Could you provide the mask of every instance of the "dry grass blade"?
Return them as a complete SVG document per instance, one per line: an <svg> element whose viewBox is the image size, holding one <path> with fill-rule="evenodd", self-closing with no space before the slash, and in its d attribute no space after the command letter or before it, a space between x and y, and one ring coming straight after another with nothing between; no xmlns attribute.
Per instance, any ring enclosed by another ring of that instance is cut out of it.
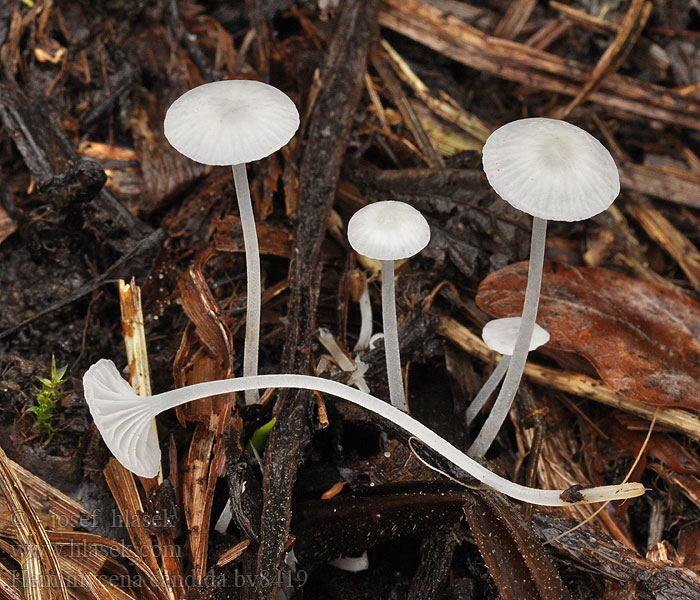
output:
<svg viewBox="0 0 700 600"><path fill-rule="evenodd" d="M693 171L675 170L671 172L666 169L624 162L620 168L620 178L622 187L660 198L666 201L673 202L700 209L700 176Z"/></svg>
<svg viewBox="0 0 700 600"><path fill-rule="evenodd" d="M614 234L620 236L624 251L618 254L618 258L636 273L641 278L675 290L679 293L684 291L648 266L645 254L645 249L637 238L634 231L630 225L622 211L613 204L607 211L614 223ZM584 260L588 266L596 266L599 264L595 261L590 261L588 257L584 254Z"/></svg>
<svg viewBox="0 0 700 600"><path fill-rule="evenodd" d="M629 480L642 457L643 456L655 424L657 416L657 412L655 412L650 424L644 441L637 454L633 463L629 469L622 483L626 483ZM592 514L569 530L562 533L553 538L546 541L545 544L550 544L580 528L593 519L604 510L611 501L606 501L599 506ZM634 545L631 541L625 540L624 542L629 548L634 549Z"/></svg>
<svg viewBox="0 0 700 600"><path fill-rule="evenodd" d="M92 516L84 507L8 458L7 462L17 475L32 506L41 510L38 515L45 524L46 534L56 554L59 566L65 578L66 587L72 595L76 586L85 588L91 596L100 600L127 600L132 597L108 582L94 576L108 565L112 571L119 565L98 549L109 548L111 556L121 556L131 561L144 578L144 596L150 600L158 600L158 596L152 591L162 587L153 571L138 555L118 542L95 534L73 531L72 528L78 525L82 516ZM25 587L28 593L35 597L39 591L25 585L33 581L46 582L47 577L37 570L43 564L35 546L24 559L19 549L2 540L2 547L8 555L13 556L23 564ZM10 600L24 600L17 587L19 581L16 576L0 565L0 597ZM17 520L9 517L16 513L11 512L1 518L0 530L4 536L16 541L20 540L20 533L14 526Z"/></svg>
<svg viewBox="0 0 700 600"><path fill-rule="evenodd" d="M206 567L208 532L208 519L211 509L211 502L206 501L209 495L207 483L209 479L210 461L216 438L215 432L198 423L191 441L186 463L189 467L185 474L183 485L183 500L189 533L189 537L194 567L195 580L199 581L204 575Z"/></svg>
<svg viewBox="0 0 700 600"><path fill-rule="evenodd" d="M189 533L190 547L193 563L194 579L197 584L201 581L206 572L208 551L209 531L214 492L217 478L222 472L225 455L222 440L212 431L201 424L198 424L191 442L187 462L189 469L186 473L183 485L183 500Z"/></svg>
<svg viewBox="0 0 700 600"><path fill-rule="evenodd" d="M650 421L654 418L657 408L628 398L616 392L600 381L577 373L568 372L541 366L528 362L525 368L524 375L543 386L584 397L638 416ZM490 364L498 355L490 350L479 337L458 322L448 317L441 317L437 332L456 344L468 353ZM658 409L657 422L683 433L693 439L700 440L700 419L690 412L677 409Z"/></svg>
<svg viewBox="0 0 700 600"><path fill-rule="evenodd" d="M456 101L440 90L440 92L447 100L435 98L427 86L415 73L399 54L386 40L382 40L381 44L399 77L408 85L434 114L460 128L480 142L484 143L492 131L475 116L470 114L459 106Z"/></svg>
<svg viewBox="0 0 700 600"><path fill-rule="evenodd" d="M626 14L614 40L601 57L585 85L568 105L555 113L557 118L564 119L570 114L572 110L584 102L592 92L601 86L606 77L617 70L631 51L645 26L652 9L652 3L646 0L633 0Z"/></svg>
<svg viewBox="0 0 700 600"><path fill-rule="evenodd" d="M139 396L151 396L150 375L144 326L144 319L141 304L141 295L140 290L133 279L127 285L123 280L119 280L119 293L121 312L121 320L122 330L130 373L130 383Z"/></svg>
<svg viewBox="0 0 700 600"><path fill-rule="evenodd" d="M61 559L61 566L65 573L66 578L73 588L84 590L95 600L131 600L134 598L125 592L120 588L98 577L82 562L69 559Z"/></svg>
<svg viewBox="0 0 700 600"><path fill-rule="evenodd" d="M119 509L130 539L134 547L138 549L141 556L151 572L155 574L161 584L160 589L163 593L163 598L170 600L171 596L170 588L165 584L165 580L157 560L149 531L145 529L141 516L143 507L133 474L127 470L114 459L110 460L104 471L105 478Z"/></svg>
<svg viewBox="0 0 700 600"><path fill-rule="evenodd" d="M118 556L129 560L145 579L149 586L146 589L158 590L161 586L158 577L139 555L119 542L93 533L72 531L58 531L54 532L47 532L52 543L56 546L72 545L70 546L105 548L109 550L113 556ZM149 597L156 598L154 594L150 592Z"/></svg>
<svg viewBox="0 0 700 600"><path fill-rule="evenodd" d="M52 529L59 527L73 527L78 524L82 516L93 516L82 505L64 494L12 460L6 459L20 481L23 489L32 506L40 508L42 513L46 514L50 519Z"/></svg>
<svg viewBox="0 0 700 600"><path fill-rule="evenodd" d="M700 480L697 476L691 475L685 475L671 471L660 464L653 463L648 466L671 485L681 491L696 507L700 508Z"/></svg>
<svg viewBox="0 0 700 600"><path fill-rule="evenodd" d="M555 9L564 15L573 22L594 32L609 35L615 35L620 28L617 24L607 21L601 18L590 15L582 11L554 0L550 0L549 4L551 8Z"/></svg>
<svg viewBox="0 0 700 600"><path fill-rule="evenodd" d="M56 597L62 600L68 600L68 594L58 560L45 530L24 491L21 483L3 450L0 446L0 488L12 513L16 527L22 555L22 562L24 573L28 578L25 582L25 593L29 599L45 600L49 597ZM54 582L52 586L46 587L41 584L46 581Z"/></svg>
<svg viewBox="0 0 700 600"><path fill-rule="evenodd" d="M20 560L24 591L27 600L45 600L44 591L50 587L41 582L44 577L39 556L38 548L34 546L29 546L16 558Z"/></svg>
<svg viewBox="0 0 700 600"><path fill-rule="evenodd" d="M399 81L394 75L390 68L386 53L382 51L375 50L370 53L370 58L373 65L387 89L393 101L400 113L406 127L412 134L428 166L435 168L440 168L445 166L444 162L433 145L402 89Z"/></svg>
<svg viewBox="0 0 700 600"><path fill-rule="evenodd" d="M529 19L536 5L536 0L516 0L511 2L505 14L494 29L493 36L511 40L515 39Z"/></svg>
<svg viewBox="0 0 700 600"><path fill-rule="evenodd" d="M243 540L243 541L223 553L219 558L216 563L216 567L222 567L234 560L240 557L250 544L250 540Z"/></svg>
<svg viewBox="0 0 700 600"><path fill-rule="evenodd" d="M96 575L99 569L95 569L95 564L77 553L73 556L58 556L58 561L63 574L66 589L70 591L71 595L78 600L133 600L132 596ZM42 600L42 590L50 590L54 588L53 582L46 577L41 571L41 559L37 548L32 547L29 552L24 552L0 539L0 549L21 564L26 600Z"/></svg>
<svg viewBox="0 0 700 600"><path fill-rule="evenodd" d="M626 204L626 211L640 223L649 236L653 239L671 255L681 268L696 291L700 291L700 253L688 238L678 231L665 216L651 205L645 198L635 198L635 202Z"/></svg>
<svg viewBox="0 0 700 600"><path fill-rule="evenodd" d="M3 600L27 600L23 594L19 590L18 581L16 575L1 563L0 564L0 597Z"/></svg>

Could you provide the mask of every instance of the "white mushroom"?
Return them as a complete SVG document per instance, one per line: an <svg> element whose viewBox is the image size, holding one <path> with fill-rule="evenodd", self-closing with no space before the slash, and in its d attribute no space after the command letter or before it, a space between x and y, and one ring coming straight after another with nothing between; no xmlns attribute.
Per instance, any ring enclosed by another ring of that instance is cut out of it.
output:
<svg viewBox="0 0 700 600"><path fill-rule="evenodd" d="M490 184L501 197L515 207L533 216L531 251L527 285L520 329L503 385L492 410L479 435L470 449L471 456L482 456L490 446L507 415L520 383L537 314L544 256L547 220L576 221L588 218L607 209L619 193L620 186L617 168L609 152L592 135L569 123L555 119L531 118L511 122L496 130L487 140L483 150L483 167Z"/></svg>
<svg viewBox="0 0 700 600"><path fill-rule="evenodd" d="M121 376L112 360L102 359L90 367L83 377L84 393L91 412L107 446L124 467L143 477L153 477L158 472L160 461L160 449L154 441L150 420L165 410L205 397L238 392L250 389L281 388L314 390L349 401L392 422L480 482L515 499L548 506L566 506L572 503L564 490L542 490L531 488L506 480L467 456L430 429L403 412L375 397L338 382L307 375L280 374L233 378L196 384L148 397L139 397ZM644 486L638 482L624 484L580 489L576 501L582 503L598 502L636 497L644 493Z"/></svg>
<svg viewBox="0 0 700 600"><path fill-rule="evenodd" d="M512 356L515 348L515 344L521 325L522 317L510 317L506 318L494 319L486 323L482 331L482 338L486 345L492 350L506 356ZM532 336L529 343L529 351L532 351L547 343L550 338L549 333L543 328L535 323Z"/></svg>
<svg viewBox="0 0 700 600"><path fill-rule="evenodd" d="M94 421L106 445L119 462L138 476L151 478L156 476L160 469L160 459L161 453L153 420L161 411L144 396L137 395L133 388L120 374L112 361L103 359L91 367L84 376L84 395Z"/></svg>
<svg viewBox="0 0 700 600"><path fill-rule="evenodd" d="M292 100L276 88L258 81L242 80L230 80L205 84L190 90L177 99L167 111L164 124L165 136L174 148L187 157L203 164L232 166L245 247L247 278L247 310L243 374L248 376L258 374L258 364L261 293L259 251L245 163L263 158L273 153L289 142L299 126L299 114ZM257 402L258 394L256 389L246 392L246 404Z"/></svg>
<svg viewBox="0 0 700 600"><path fill-rule="evenodd" d="M395 301L394 276L394 261L415 255L427 245L430 239L430 229L428 223L419 211L405 203L393 201L371 203L354 214L348 224L348 240L353 249L363 255L382 262L382 310L384 334L384 341L391 405L406 412L407 408L401 372Z"/></svg>
<svg viewBox="0 0 700 600"><path fill-rule="evenodd" d="M521 324L521 316L509 318L495 319L487 323L482 330L482 339L490 349L503 355L492 373L470 405L466 413L466 423L468 427L501 381L507 370ZM545 344L549 341L549 333L536 323L530 343L529 350L530 352Z"/></svg>

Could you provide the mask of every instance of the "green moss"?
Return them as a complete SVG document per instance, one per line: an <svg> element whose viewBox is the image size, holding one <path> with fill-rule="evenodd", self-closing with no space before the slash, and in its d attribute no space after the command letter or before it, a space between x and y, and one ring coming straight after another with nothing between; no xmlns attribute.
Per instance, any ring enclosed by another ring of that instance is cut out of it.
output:
<svg viewBox="0 0 700 600"><path fill-rule="evenodd" d="M66 375L67 365L59 369L56 366L55 357L52 356L50 379L41 377L37 377L42 387L35 393L35 405L31 407L27 408L27 412L33 414L35 418L34 428L48 437L48 442L52 441L58 431L53 422L54 416L54 410L63 398L63 393L60 386L67 381Z"/></svg>

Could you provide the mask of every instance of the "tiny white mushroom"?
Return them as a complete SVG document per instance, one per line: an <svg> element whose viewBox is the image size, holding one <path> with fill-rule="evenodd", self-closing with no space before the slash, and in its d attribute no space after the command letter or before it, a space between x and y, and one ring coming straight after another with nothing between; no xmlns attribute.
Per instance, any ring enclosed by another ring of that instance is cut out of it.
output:
<svg viewBox="0 0 700 600"><path fill-rule="evenodd" d="M507 370L521 324L522 317L495 319L487 323L482 330L482 339L490 349L503 355L494 370L470 405L466 413L466 424L469 426L501 381ZM532 351L545 344L549 341L549 333L536 323L530 343L529 351Z"/></svg>
<svg viewBox="0 0 700 600"><path fill-rule="evenodd" d="M243 374L247 376L257 375L258 365L261 293L259 251L245 163L267 157L287 144L299 126L299 114L292 100L277 88L258 81L246 80L228 80L205 84L190 90L178 98L167 111L164 123L165 136L174 148L192 160L209 165L232 166L245 247L247 278L247 308ZM246 404L255 403L259 397L256 389L246 392Z"/></svg>
<svg viewBox="0 0 700 600"><path fill-rule="evenodd" d="M482 331L482 338L486 344L490 349L503 355L512 356L515 347L515 343L521 326L522 317L509 317L507 318L494 319L486 323ZM543 328L535 323L532 336L529 345L529 351L532 351L547 343L550 338L549 333Z"/></svg>
<svg viewBox="0 0 700 600"><path fill-rule="evenodd" d="M403 411L407 410L402 378L396 316L394 278L394 261L410 257L421 251L430 241L430 228L426 220L420 212L406 203L394 201L383 201L374 203L364 207L353 215L348 224L348 240L353 249L363 255L382 262L382 309L385 351L391 404Z"/></svg>
<svg viewBox="0 0 700 600"><path fill-rule="evenodd" d="M142 477L153 477L158 472L161 453L152 431L150 419L164 411L201 398L261 388L281 388L314 390L349 401L392 422L480 482L515 499L548 506L566 506L572 503L563 490L543 490L526 487L503 478L467 456L423 424L378 398L338 382L312 376L291 374L260 375L251 377L240 377L196 384L147 397L139 397L121 376L112 360L102 359L90 367L83 377L84 394L91 413L108 447L123 466ZM587 503L636 497L644 493L644 486L639 483L626 483L618 485L582 488L576 502Z"/></svg>
<svg viewBox="0 0 700 600"><path fill-rule="evenodd" d="M609 152L599 141L582 129L564 121L544 118L530 118L511 122L494 131L487 140L483 149L483 167L489 182L498 195L515 207L533 216L530 262L521 326L502 387L491 412L469 452L476 456L482 456L490 446L507 415L518 388L527 357L529 342L535 325L543 268L547 220L576 221L591 217L608 208L619 193L620 185L617 167Z"/></svg>
<svg viewBox="0 0 700 600"><path fill-rule="evenodd" d="M355 573L367 570L369 567L369 563L367 551L364 551L360 556L356 557L341 556L328 562L329 564L334 567L341 570Z"/></svg>

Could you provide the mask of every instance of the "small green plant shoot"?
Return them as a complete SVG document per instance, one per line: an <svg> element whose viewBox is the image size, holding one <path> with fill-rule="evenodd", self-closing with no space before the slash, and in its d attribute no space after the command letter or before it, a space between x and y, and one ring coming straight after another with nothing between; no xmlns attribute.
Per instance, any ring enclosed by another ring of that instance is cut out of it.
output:
<svg viewBox="0 0 700 600"><path fill-rule="evenodd" d="M253 449L259 453L263 450L268 437L272 429L276 423L276 418L272 418L271 420L263 425L254 432L245 449L251 454L255 454Z"/></svg>
<svg viewBox="0 0 700 600"><path fill-rule="evenodd" d="M56 366L55 357L52 356L51 369L51 378L36 377L42 385L35 395L36 404L28 408L27 412L32 413L36 420L33 426L41 433L46 434L50 443L58 431L53 423L53 412L57 404L63 397L63 392L59 387L67 381L66 375L67 365L59 369Z"/></svg>

